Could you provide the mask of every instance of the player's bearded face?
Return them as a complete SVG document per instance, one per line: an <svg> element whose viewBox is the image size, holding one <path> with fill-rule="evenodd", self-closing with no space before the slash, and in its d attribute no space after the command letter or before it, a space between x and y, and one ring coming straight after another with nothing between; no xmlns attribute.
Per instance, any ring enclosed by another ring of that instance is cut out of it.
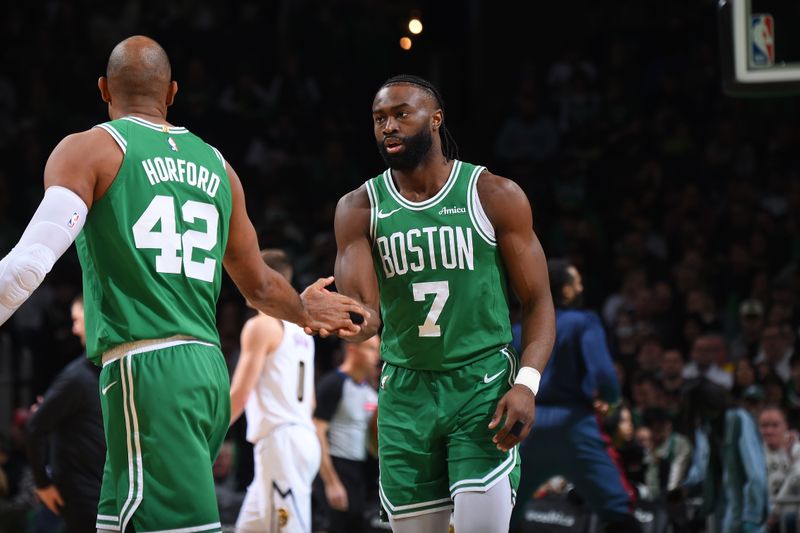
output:
<svg viewBox="0 0 800 533"><path fill-rule="evenodd" d="M386 164L392 169L401 170L410 170L417 167L422 161L430 150L432 146L432 138L430 130L423 128L420 132L412 136L393 135L388 137L377 143L379 151ZM402 149L396 153L389 153L386 146L387 138L391 142L402 141Z"/></svg>

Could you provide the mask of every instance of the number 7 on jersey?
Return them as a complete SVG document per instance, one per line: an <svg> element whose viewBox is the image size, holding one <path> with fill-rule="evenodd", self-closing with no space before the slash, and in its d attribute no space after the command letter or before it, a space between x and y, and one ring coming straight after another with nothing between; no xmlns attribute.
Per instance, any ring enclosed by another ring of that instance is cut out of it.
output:
<svg viewBox="0 0 800 533"><path fill-rule="evenodd" d="M423 324L419 326L419 337L441 337L441 327L436 323L442 312L445 304L449 296L449 281L439 281L437 282L425 282L413 283L412 286L414 301L423 302L426 300L426 295L435 294L433 302Z"/></svg>

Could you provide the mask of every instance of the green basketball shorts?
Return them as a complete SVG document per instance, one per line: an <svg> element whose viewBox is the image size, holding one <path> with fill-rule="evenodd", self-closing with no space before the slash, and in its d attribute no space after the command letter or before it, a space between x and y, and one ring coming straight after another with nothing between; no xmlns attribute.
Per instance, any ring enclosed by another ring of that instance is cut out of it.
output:
<svg viewBox="0 0 800 533"><path fill-rule="evenodd" d="M379 493L382 506L388 515L396 518L423 514L451 507L456 494L467 491L484 492L501 480L510 479L514 495L520 477L518 446L506 452L498 450L492 440L495 431L487 429L500 398L512 387L518 365L517 355L505 347L492 355L455 370L443 372L419 371L385 364L381 374L378 409L379 460L380 467Z"/></svg>
<svg viewBox="0 0 800 533"><path fill-rule="evenodd" d="M193 341L171 341L126 353L122 357L104 365L100 378L100 391L107 446L107 454L97 520L97 529L124 532L131 526L138 533L181 530L208 533L221 532L212 468L228 428L230 417L229 381L227 367L219 348L210 344Z"/></svg>

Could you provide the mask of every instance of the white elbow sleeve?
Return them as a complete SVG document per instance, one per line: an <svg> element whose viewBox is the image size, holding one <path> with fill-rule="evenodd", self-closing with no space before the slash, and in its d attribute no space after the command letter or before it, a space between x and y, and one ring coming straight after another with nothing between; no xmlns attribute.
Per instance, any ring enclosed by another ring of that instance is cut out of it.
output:
<svg viewBox="0 0 800 533"><path fill-rule="evenodd" d="M85 222L88 211L87 206L79 196L64 187L52 186L47 189L43 199L18 243L0 263L0 326L4 323L41 283L56 261L69 247L80 232Z"/></svg>

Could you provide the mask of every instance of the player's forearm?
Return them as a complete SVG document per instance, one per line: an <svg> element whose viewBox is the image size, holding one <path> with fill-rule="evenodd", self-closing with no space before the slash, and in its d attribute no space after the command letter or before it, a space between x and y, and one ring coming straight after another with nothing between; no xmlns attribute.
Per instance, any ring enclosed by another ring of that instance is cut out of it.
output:
<svg viewBox="0 0 800 533"><path fill-rule="evenodd" d="M522 350L520 367L531 367L542 373L551 355L555 338L555 317L552 303L549 299L545 301L539 301L535 303L523 304L522 337Z"/></svg>
<svg viewBox="0 0 800 533"><path fill-rule="evenodd" d="M320 470L320 475L325 485L337 484L341 484L341 481L336 472L329 454L324 452L321 457Z"/></svg>
<svg viewBox="0 0 800 533"><path fill-rule="evenodd" d="M235 394L231 390L231 414L230 421L229 425L233 425L243 413L246 400L241 394Z"/></svg>
<svg viewBox="0 0 800 533"><path fill-rule="evenodd" d="M366 310L371 314L366 324L361 325L361 331L356 335L349 337L342 337L342 340L347 342L358 343L368 340L377 334L382 323L379 312L369 307L364 306Z"/></svg>
<svg viewBox="0 0 800 533"><path fill-rule="evenodd" d="M233 375L230 389L231 413L230 424L235 423L244 411L248 398L253 390L260 375L262 367L258 364L259 358L247 349L243 349L239 356L239 361Z"/></svg>
<svg viewBox="0 0 800 533"><path fill-rule="evenodd" d="M329 445L326 433L318 430L317 433L320 443L321 452L320 471L320 475L325 485L341 483L333 465L329 452Z"/></svg>
<svg viewBox="0 0 800 533"><path fill-rule="evenodd" d="M289 321L304 327L308 322L308 316L299 294L281 275L276 272L269 270L260 285L251 290L243 291L247 299L255 308L272 317Z"/></svg>

